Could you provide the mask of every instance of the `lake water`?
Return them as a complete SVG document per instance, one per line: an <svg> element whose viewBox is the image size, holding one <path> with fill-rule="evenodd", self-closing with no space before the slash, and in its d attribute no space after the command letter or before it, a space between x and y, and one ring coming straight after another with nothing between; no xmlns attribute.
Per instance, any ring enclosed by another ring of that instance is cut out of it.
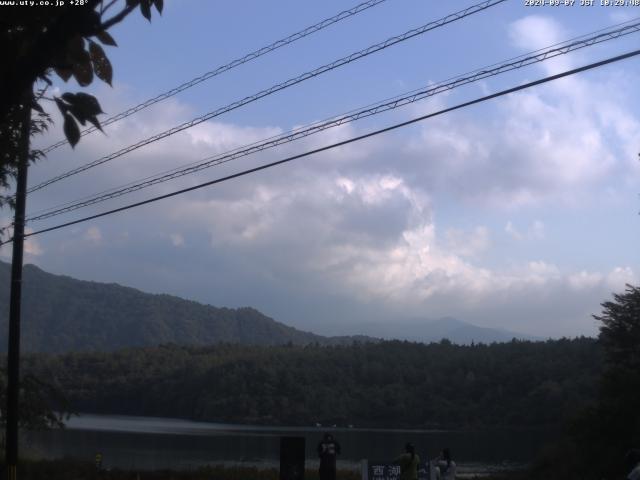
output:
<svg viewBox="0 0 640 480"><path fill-rule="evenodd" d="M391 459L401 453L405 442L415 443L418 454L426 458L435 456L442 447L450 447L455 459L462 469L477 472L525 464L532 460L545 442L550 440L553 434L547 430L529 430L436 431L303 427L271 427L219 424L162 418L83 414L70 419L65 430L24 433L22 437L24 451L43 458L71 457L93 461L97 452L103 454L103 466L138 469L158 469L162 468L189 469L208 464L215 464L277 467L279 459L279 442L281 436L300 436L306 438L306 453L309 469L317 466L315 449L324 432L330 430L342 446L339 468L358 468L359 461L364 458L380 460Z"/></svg>

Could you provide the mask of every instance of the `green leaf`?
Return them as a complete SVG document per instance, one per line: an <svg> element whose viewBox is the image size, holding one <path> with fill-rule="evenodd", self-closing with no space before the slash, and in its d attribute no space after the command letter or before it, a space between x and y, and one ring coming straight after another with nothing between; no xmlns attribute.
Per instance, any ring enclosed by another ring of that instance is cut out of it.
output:
<svg viewBox="0 0 640 480"><path fill-rule="evenodd" d="M141 0L126 0L127 6L132 7L134 7L138 5L140 1Z"/></svg>
<svg viewBox="0 0 640 480"><path fill-rule="evenodd" d="M116 48L117 44L113 38L107 31L104 31L97 34L96 35L99 41L105 45L114 46Z"/></svg>
<svg viewBox="0 0 640 480"><path fill-rule="evenodd" d="M96 75L99 78L111 86L112 84L112 80L113 70L110 62L106 56L104 51L100 45L92 41L89 41L89 52L93 65L93 69Z"/></svg>
<svg viewBox="0 0 640 480"><path fill-rule="evenodd" d="M77 144L80 138L80 131L78 126L74 118L70 114L66 113L64 116L64 123L63 127L65 135L67 139L73 148Z"/></svg>
<svg viewBox="0 0 640 480"><path fill-rule="evenodd" d="M149 21L151 21L151 0L140 0L140 9L143 16Z"/></svg>
<svg viewBox="0 0 640 480"><path fill-rule="evenodd" d="M164 4L164 0L153 0L154 3L157 10L159 14L162 14Z"/></svg>

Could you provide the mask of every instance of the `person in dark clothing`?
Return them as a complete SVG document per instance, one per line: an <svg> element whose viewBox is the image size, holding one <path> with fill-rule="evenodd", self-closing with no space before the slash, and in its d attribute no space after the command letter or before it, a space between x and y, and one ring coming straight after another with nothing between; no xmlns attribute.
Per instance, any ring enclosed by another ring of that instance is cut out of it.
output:
<svg viewBox="0 0 640 480"><path fill-rule="evenodd" d="M415 452L415 446L408 442L405 446L405 452L395 459L394 462L400 465L400 480L417 480L418 476L418 470L420 463L420 457Z"/></svg>
<svg viewBox="0 0 640 480"><path fill-rule="evenodd" d="M336 456L341 453L340 444L334 439L333 435L326 433L322 441L319 442L317 449L320 460L319 475L321 480L336 480Z"/></svg>

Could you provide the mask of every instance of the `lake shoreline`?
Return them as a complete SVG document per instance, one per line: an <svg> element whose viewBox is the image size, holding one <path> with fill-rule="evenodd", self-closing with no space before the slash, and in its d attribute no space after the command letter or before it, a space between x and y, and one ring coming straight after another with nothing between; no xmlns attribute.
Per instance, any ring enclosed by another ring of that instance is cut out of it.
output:
<svg viewBox="0 0 640 480"><path fill-rule="evenodd" d="M87 480L103 480L107 474L110 480L129 480L133 478L141 480L201 480L207 478L215 478L219 480L279 480L279 468L266 467L213 465L190 469L165 469L155 470L111 468L96 468L96 463L65 458L52 460L46 459L36 459L20 460L18 469L19 478L26 480L34 480L44 478L51 480L68 480L68 478L83 478ZM507 480L514 478L526 480L526 469L505 469L498 471L461 471L456 477L462 479ZM337 472L337 480L361 480L361 472L349 469L339 468ZM317 468L306 467L304 480L319 480Z"/></svg>
<svg viewBox="0 0 640 480"><path fill-rule="evenodd" d="M270 427L250 425L216 424L158 417L132 417L117 415L83 414L70 418L65 429L22 433L23 451L33 452L32 458L53 460L67 458L82 461L93 461L97 453L102 456L104 466L110 468L150 470L189 470L215 465L232 468L239 467L275 469L279 467L281 437L293 436L304 438L307 468L316 469L318 464L316 446L325 431L331 431L341 444L342 453L338 460L339 468L360 473L362 459L386 463L402 452L407 441L413 443L423 461L434 458L443 447L452 449L461 474L484 476L509 470L520 470L535 458L541 447L553 437L552 432L505 429L501 430L453 431L378 429L299 427Z"/></svg>
<svg viewBox="0 0 640 480"><path fill-rule="evenodd" d="M83 428L76 420L79 418L88 417L95 419L103 418L108 420L121 419L131 422L139 421L144 422L157 420L165 424L169 423L189 425L196 427L209 427L217 430L236 431L305 431L316 430L320 432L328 431L333 432L345 432L356 431L363 432L416 433L467 433L479 430L488 431L533 431L537 430L546 431L561 428L554 424L546 424L534 426L526 425L482 425L459 427L454 426L448 427L444 426L420 428L371 426L363 425L324 425L320 424L296 425L282 425L263 423L253 423L249 424L237 423L228 423L193 419L184 417L163 417L115 413L73 412L65 422L68 428L78 429Z"/></svg>
<svg viewBox="0 0 640 480"><path fill-rule="evenodd" d="M254 424L242 424L211 422L172 417L162 417L116 414L81 412L72 414L64 423L67 429L76 430L91 430L120 431L114 421L123 420L129 425L140 422L136 427L140 433L146 433L147 430L140 429L142 425L147 425L151 422L157 422L165 426L169 425L177 429L184 427L189 434L194 434L196 430L223 432L250 432L254 433L265 432L301 432L316 431L320 433L329 432L398 433L421 434L460 433L471 433L479 430L491 432L508 431L512 432L549 431L560 427L552 425L544 425L535 427L521 426L505 426L450 428L404 428L355 426L305 425L286 426L282 425ZM178 434L178 431L166 432L149 429L147 433L155 433ZM98 423L101 418L109 423L102 427ZM87 425L82 421L86 418L90 419L91 424ZM121 431L133 431L130 427Z"/></svg>

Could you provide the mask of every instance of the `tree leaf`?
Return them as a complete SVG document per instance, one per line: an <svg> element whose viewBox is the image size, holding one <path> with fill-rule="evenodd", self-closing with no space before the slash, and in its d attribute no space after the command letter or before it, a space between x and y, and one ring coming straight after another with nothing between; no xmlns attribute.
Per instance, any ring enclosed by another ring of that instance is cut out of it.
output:
<svg viewBox="0 0 640 480"><path fill-rule="evenodd" d="M93 68L90 59L89 55L87 53L87 62L79 63L75 63L73 66L73 75L79 85L84 87L90 85L93 80Z"/></svg>
<svg viewBox="0 0 640 480"><path fill-rule="evenodd" d="M62 96L70 104L68 109L79 122L84 126L86 121L90 121L95 126L97 122L97 128L101 129L96 117L99 114L103 113L100 105L97 99L93 96L83 92L79 92L75 94L68 93Z"/></svg>
<svg viewBox="0 0 640 480"><path fill-rule="evenodd" d="M63 102L60 98L56 97L54 97L55 102L59 109L59 110L63 116L65 115L68 109L68 105Z"/></svg>
<svg viewBox="0 0 640 480"><path fill-rule="evenodd" d="M91 116L87 118L88 121L94 125L94 127L103 132L103 130L96 116Z"/></svg>
<svg viewBox="0 0 640 480"><path fill-rule="evenodd" d="M162 14L164 4L164 0L153 0L154 3L157 10L159 14Z"/></svg>
<svg viewBox="0 0 640 480"><path fill-rule="evenodd" d="M103 31L95 35L99 41L106 45L117 47L117 43L116 42L110 34L106 31Z"/></svg>
<svg viewBox="0 0 640 480"><path fill-rule="evenodd" d="M99 114L104 113L102 110L98 100L93 96L89 94L83 92L79 92L75 94L75 104L82 108L85 113L87 117L94 116Z"/></svg>
<svg viewBox="0 0 640 480"><path fill-rule="evenodd" d="M151 0L140 0L140 9L143 16L149 21L151 21Z"/></svg>
<svg viewBox="0 0 640 480"><path fill-rule="evenodd" d="M45 74L41 75L38 76L38 78L45 82L48 86L52 86L53 84L49 77L50 72L48 70Z"/></svg>
<svg viewBox="0 0 640 480"><path fill-rule="evenodd" d="M80 86L87 86L93 81L93 70L89 53L84 48L85 42L81 35L77 35L67 42L66 55L67 61L71 68L73 75Z"/></svg>
<svg viewBox="0 0 640 480"><path fill-rule="evenodd" d="M54 70L58 76L66 82L70 79L73 73L72 69L56 67L54 67Z"/></svg>
<svg viewBox="0 0 640 480"><path fill-rule="evenodd" d="M134 7L138 5L140 1L141 0L126 0L126 2L127 6L132 7Z"/></svg>
<svg viewBox="0 0 640 480"><path fill-rule="evenodd" d="M89 51L90 57L93 63L93 69L97 77L111 86L112 84L112 80L113 70L110 62L106 56L104 51L100 45L92 41L89 41Z"/></svg>
<svg viewBox="0 0 640 480"><path fill-rule="evenodd" d="M33 99L32 102L31 108L41 113L44 114L45 112L38 102Z"/></svg>
<svg viewBox="0 0 640 480"><path fill-rule="evenodd" d="M74 105L71 105L69 108L70 113L78 120L83 127L86 123L87 119L85 114L81 109Z"/></svg>
<svg viewBox="0 0 640 480"><path fill-rule="evenodd" d="M76 94L68 92L66 92L60 97L68 103L74 103L76 99Z"/></svg>
<svg viewBox="0 0 640 480"><path fill-rule="evenodd" d="M83 63L86 59L88 55L84 48L84 40L81 35L77 35L68 41L66 51L66 56L70 61L71 64L78 63Z"/></svg>
<svg viewBox="0 0 640 480"><path fill-rule="evenodd" d="M65 135L71 146L74 147L78 142L80 138L80 131L78 126L74 118L70 114L66 113L64 116L64 125L63 127Z"/></svg>

